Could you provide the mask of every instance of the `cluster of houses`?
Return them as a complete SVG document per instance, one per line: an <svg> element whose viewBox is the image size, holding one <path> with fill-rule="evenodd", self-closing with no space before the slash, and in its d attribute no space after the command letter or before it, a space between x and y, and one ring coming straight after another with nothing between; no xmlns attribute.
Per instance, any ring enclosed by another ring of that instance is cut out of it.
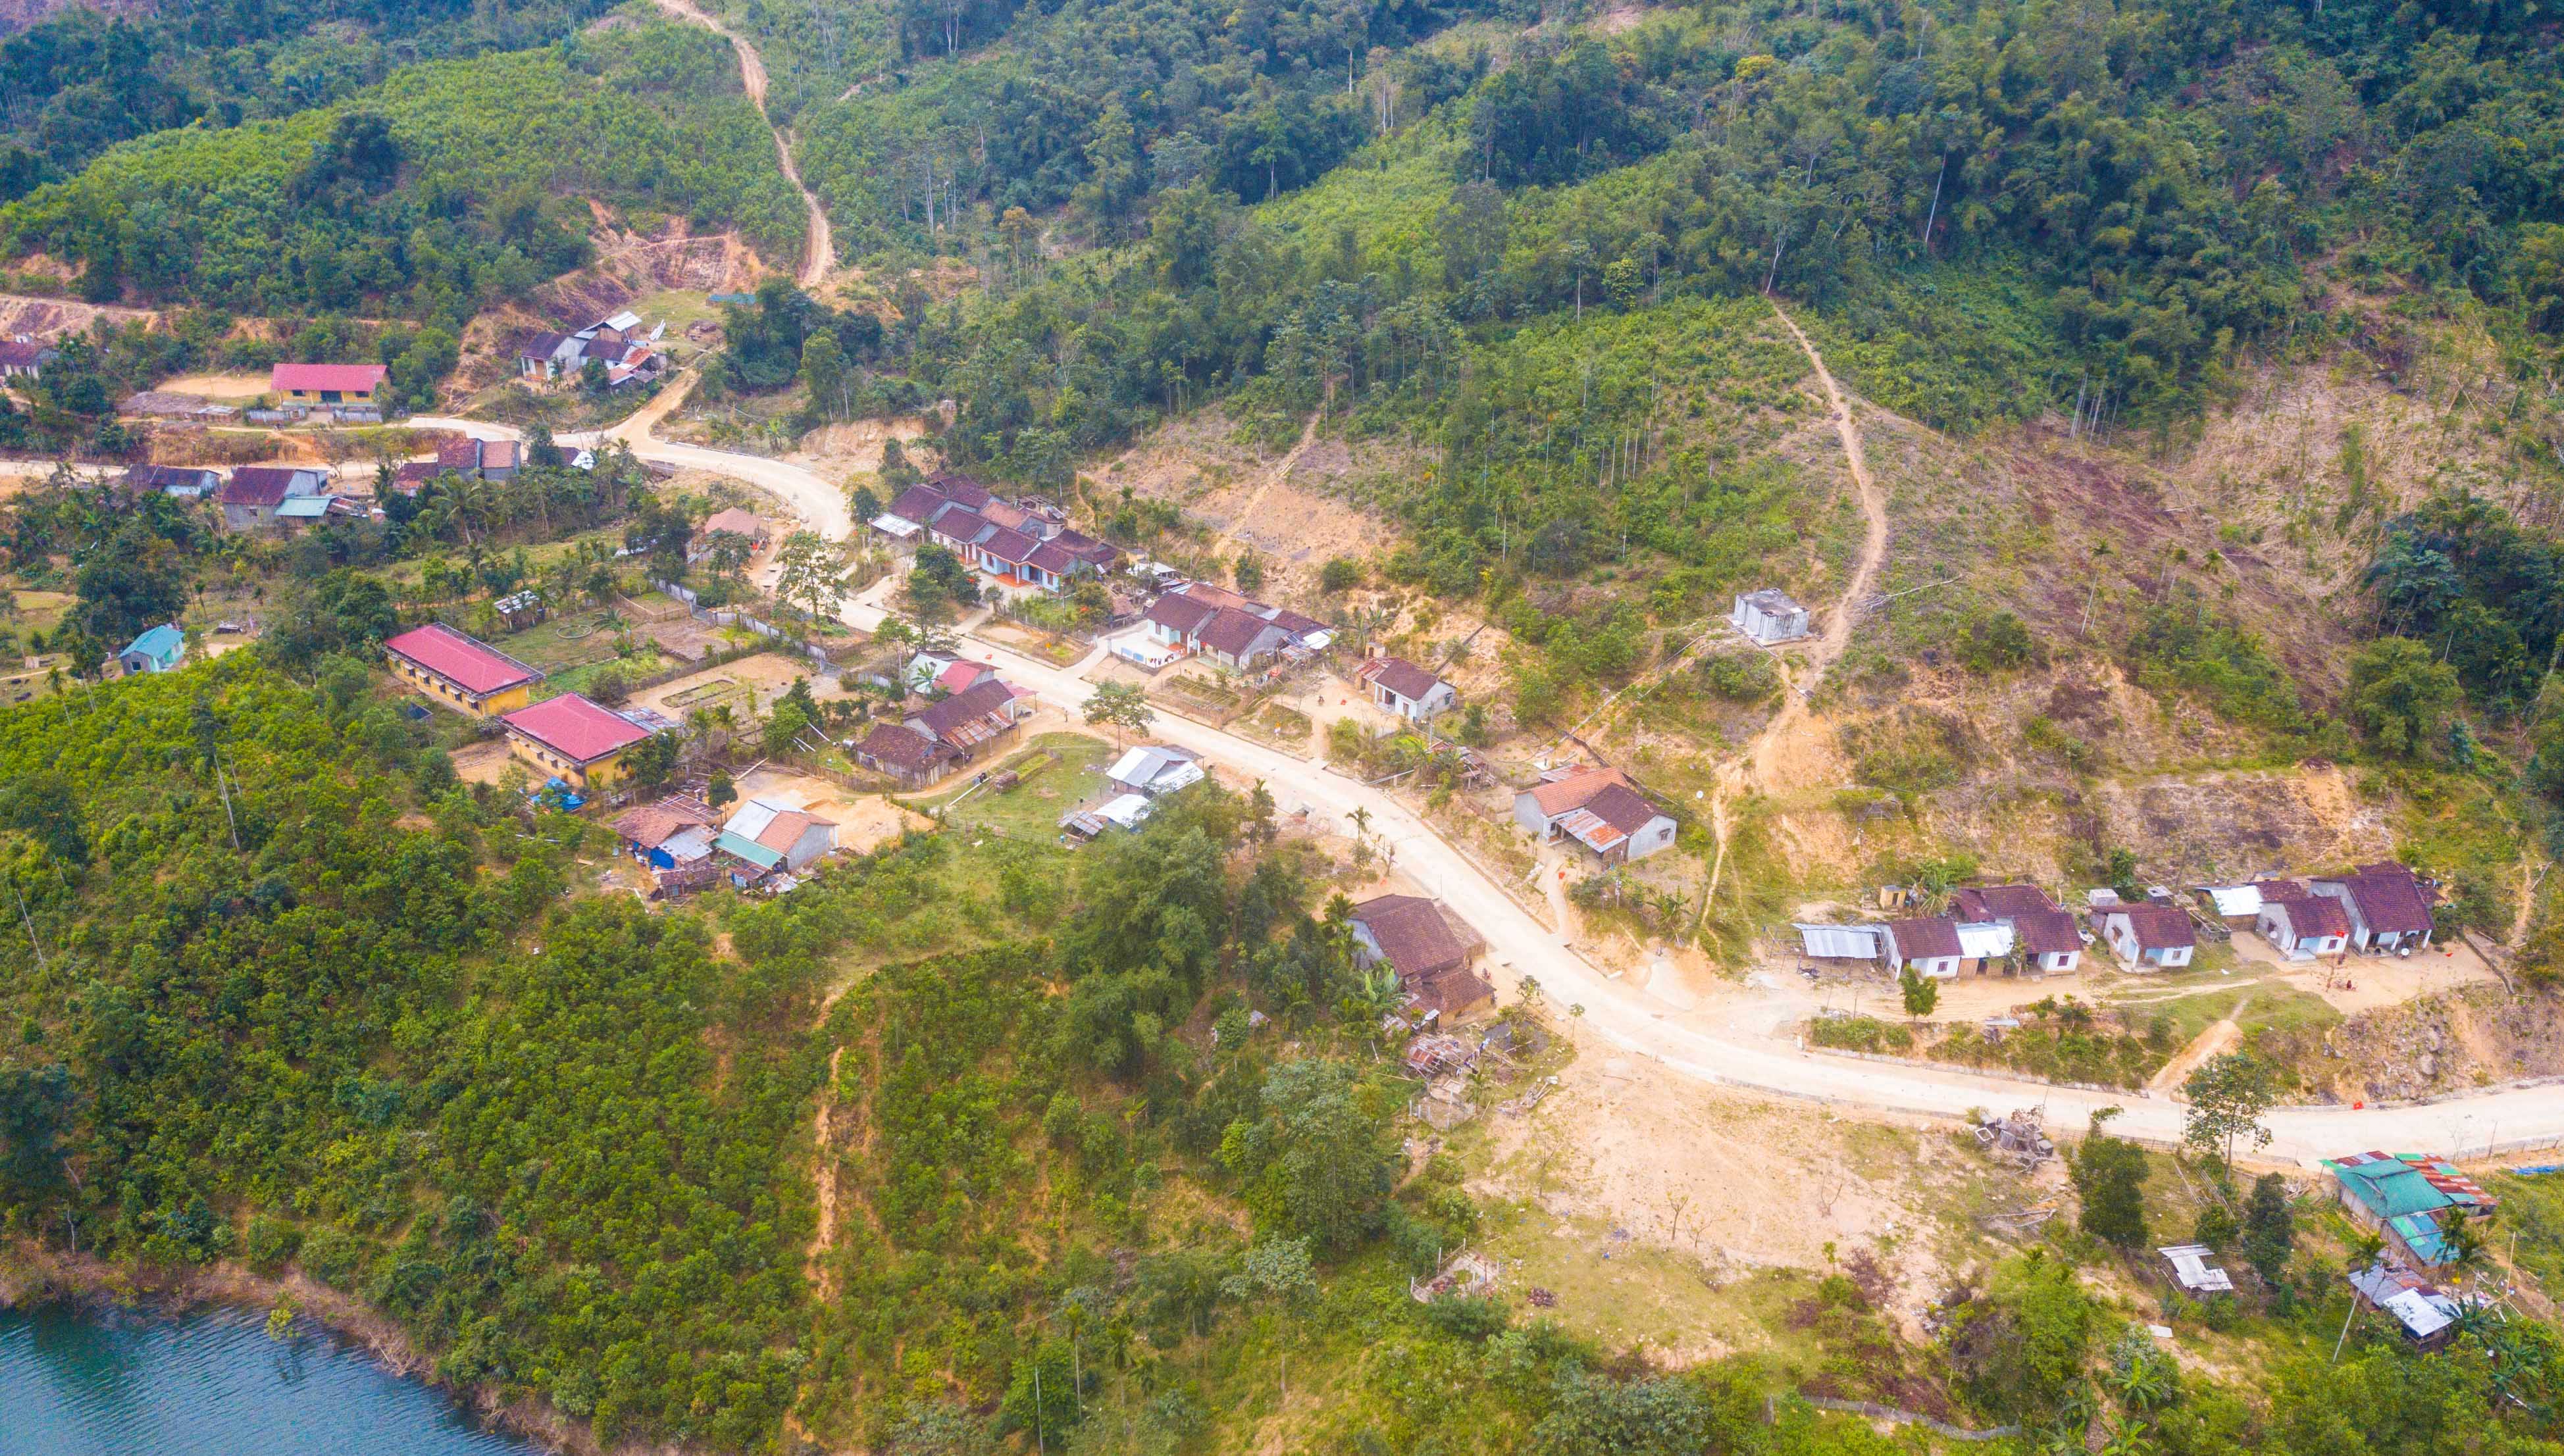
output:
<svg viewBox="0 0 2564 1456"><path fill-rule="evenodd" d="M911 694L895 721L876 722L864 737L850 745L861 765L914 788L941 779L1012 740L1034 706L1032 690L1005 683L990 666L952 658L927 685L924 694Z"/></svg>
<svg viewBox="0 0 2564 1456"><path fill-rule="evenodd" d="M651 873L660 895L674 895L725 881L738 889L779 891L791 888L797 877L836 848L836 823L780 798L756 795L737 804L726 819L703 800L678 794L629 809L613 822L626 854Z"/></svg>
<svg viewBox="0 0 2564 1456"><path fill-rule="evenodd" d="M2423 1153L2390 1153L2373 1150L2320 1161L2334 1179L2340 1204L2354 1222L2375 1232L2384 1242L2383 1256L2369 1268L2351 1273L2350 1282L2363 1301L2394 1320L2407 1340L2423 1350L2437 1350L2453 1339L2464 1307L2458 1296L2438 1284L2436 1275L2454 1261L2447 1231L2458 1223L2490 1218L2498 1201L2447 1159Z"/></svg>
<svg viewBox="0 0 2564 1456"><path fill-rule="evenodd" d="M1542 844L1570 841L1582 846L1598 864L1616 867L1672 848L1678 832L1677 820L1651 800L1625 772L1609 766L1572 766L1544 770L1539 783L1516 794L1514 813L1517 824Z"/></svg>
<svg viewBox="0 0 2564 1456"><path fill-rule="evenodd" d="M392 674L426 697L467 716L501 723L513 755L549 780L554 778L583 794L609 787L624 777L623 755L656 732L673 730L677 725L647 710L612 710L574 692L536 700L534 695L546 676L540 671L445 623L432 622L389 638L383 649Z"/></svg>
<svg viewBox="0 0 2564 1456"><path fill-rule="evenodd" d="M589 362L601 366L610 390L659 379L667 367L667 358L654 347L666 329L663 321L644 335L640 315L625 310L573 330L534 334L520 341L516 352L521 377L538 382L581 378Z"/></svg>
<svg viewBox="0 0 2564 1456"><path fill-rule="evenodd" d="M1095 807L1072 810L1058 821L1065 841L1093 840L1111 829L1135 830L1152 814L1159 799L1204 780L1206 774L1195 752L1172 745L1146 745L1129 748L1107 768L1108 797Z"/></svg>
<svg viewBox="0 0 2564 1456"><path fill-rule="evenodd" d="M894 543L914 547L931 541L953 551L973 572L984 594L1001 601L1036 594L1061 595L1073 589L1078 578L1110 576L1123 561L1119 548L1066 526L1064 511L1039 500L1009 502L965 474L944 473L905 490L869 524Z"/></svg>
<svg viewBox="0 0 2564 1456"><path fill-rule="evenodd" d="M2113 890L2091 891L2080 920L2030 884L1963 888L1952 893L1947 914L1850 925L1796 924L1804 954L1813 960L1876 961L1891 975L1910 969L1919 975L1949 979L1965 971L2047 974L2074 971L2088 945L2104 945L2125 970L2172 969L2192 962L2203 927L2221 935L2248 927L2286 961L2349 953L2409 954L2430 943L2434 889L2403 864L2377 863L2334 876L2198 887L2198 910L2158 888L2141 901L2125 901Z"/></svg>
<svg viewBox="0 0 2564 1456"><path fill-rule="evenodd" d="M1299 662L1329 647L1334 639L1330 627L1304 614L1264 603L1206 581L1183 581L1161 593L1145 612L1141 640L1157 649L1144 655L1145 665L1156 666L1189 655L1238 672L1254 672L1278 662Z"/></svg>

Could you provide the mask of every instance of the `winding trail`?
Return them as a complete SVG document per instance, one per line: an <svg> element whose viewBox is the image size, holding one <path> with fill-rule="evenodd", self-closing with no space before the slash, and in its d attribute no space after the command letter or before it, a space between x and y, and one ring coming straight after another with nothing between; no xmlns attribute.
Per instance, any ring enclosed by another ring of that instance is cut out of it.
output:
<svg viewBox="0 0 2564 1456"><path fill-rule="evenodd" d="M1803 650L1795 672L1786 660L1775 657L1784 678L1783 707L1741 754L1721 769L1710 809L1716 852L1702 914L1715 902L1732 833L1732 806L1740 794L1774 789L1781 750L1788 740L1813 728L1808 695L1847 647L1863 601L1872 594L1884 561L1888 539L1886 502L1867 466L1861 434L1846 399L1815 345L1784 310L1774 303L1774 314L1806 354L1828 405L1856 491L1865 525L1863 542L1846 586L1830 610L1823 633Z"/></svg>
<svg viewBox="0 0 2564 1456"><path fill-rule="evenodd" d="M796 282L805 290L817 287L835 267L832 233L824 208L802 179L790 147L787 133L775 126L766 108L767 75L758 51L746 39L689 0L653 0L659 9L669 15L704 27L730 43L739 59L744 87L774 139L782 172L804 201L807 217L804 257Z"/></svg>

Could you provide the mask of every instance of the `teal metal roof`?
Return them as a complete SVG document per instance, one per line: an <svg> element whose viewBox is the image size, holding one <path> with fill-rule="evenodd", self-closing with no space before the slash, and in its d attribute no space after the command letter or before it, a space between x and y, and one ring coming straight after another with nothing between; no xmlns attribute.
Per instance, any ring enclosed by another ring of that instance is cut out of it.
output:
<svg viewBox="0 0 2564 1456"><path fill-rule="evenodd" d="M767 870L778 868L784 863L784 854L740 836L726 831L714 837L713 848Z"/></svg>
<svg viewBox="0 0 2564 1456"><path fill-rule="evenodd" d="M2445 1262L2448 1253L2443 1232L2435 1217L2422 1213L2409 1213L2386 1220L2389 1226L2418 1260L2433 1266Z"/></svg>
<svg viewBox="0 0 2564 1456"><path fill-rule="evenodd" d="M2369 1152L2321 1162L2353 1194L2380 1219L2391 1220L2410 1214L2427 1215L2446 1207L2490 1207L2495 1201L2450 1162L2426 1154Z"/></svg>
<svg viewBox="0 0 2564 1456"><path fill-rule="evenodd" d="M174 661L183 650L183 634L174 624L163 624L148 629L135 638L125 649L125 653L140 654L160 662Z"/></svg>

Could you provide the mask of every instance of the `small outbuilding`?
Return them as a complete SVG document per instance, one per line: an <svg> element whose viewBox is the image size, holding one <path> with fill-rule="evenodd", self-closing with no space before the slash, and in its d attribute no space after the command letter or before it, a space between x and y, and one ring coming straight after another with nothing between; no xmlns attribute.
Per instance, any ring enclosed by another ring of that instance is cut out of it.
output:
<svg viewBox="0 0 2564 1456"><path fill-rule="evenodd" d="M1457 707L1457 693L1453 685L1429 671L1398 657L1378 656L1365 659L1356 669L1355 680L1375 706L1410 722L1426 722Z"/></svg>
<svg viewBox="0 0 2564 1456"><path fill-rule="evenodd" d="M2176 905L2125 903L2101 908L2096 914L2103 939L2130 969L2161 969L2187 965L2196 949L2196 933L2187 913Z"/></svg>
<svg viewBox="0 0 2564 1456"><path fill-rule="evenodd" d="M1956 977L1966 955L1958 922L1948 917L1923 917L1889 922L1884 926L1888 970L1895 975L1910 967L1920 976L1945 979Z"/></svg>
<svg viewBox="0 0 2564 1456"><path fill-rule="evenodd" d="M1812 634L1810 611L1778 588L1763 588L1736 596L1731 615L1731 625L1754 642L1768 646L1800 639Z"/></svg>
<svg viewBox="0 0 2564 1456"><path fill-rule="evenodd" d="M153 627L140 634L117 654L117 666L126 676L171 671L181 665L185 656L185 643L182 631L174 624L165 623Z"/></svg>
<svg viewBox="0 0 2564 1456"><path fill-rule="evenodd" d="M2198 1243L2159 1248L2158 1252L2171 1266L2176 1280L2184 1291L2193 1294L2232 1293L2236 1288L2228 1271L2207 1262L2217 1255L2213 1248Z"/></svg>

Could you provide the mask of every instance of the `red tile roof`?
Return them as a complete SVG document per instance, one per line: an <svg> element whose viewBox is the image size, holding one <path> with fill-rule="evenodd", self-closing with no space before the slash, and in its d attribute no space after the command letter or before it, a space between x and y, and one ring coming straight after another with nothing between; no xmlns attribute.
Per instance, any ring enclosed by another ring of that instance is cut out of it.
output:
<svg viewBox="0 0 2564 1456"><path fill-rule="evenodd" d="M714 514L702 525L702 532L707 535L719 532L728 532L752 540L768 536L770 529L766 521L749 512L734 508Z"/></svg>
<svg viewBox="0 0 2564 1456"><path fill-rule="evenodd" d="M907 487L887 508L887 513L919 524L931 523L937 512L954 504L949 498L923 485Z"/></svg>
<svg viewBox="0 0 2564 1456"><path fill-rule="evenodd" d="M37 367L59 351L41 342L11 339L0 341L0 365L22 368Z"/></svg>
<svg viewBox="0 0 2564 1456"><path fill-rule="evenodd" d="M369 392L379 387L387 378L387 368L379 364L331 364L278 363L272 368L270 389L275 392L314 391Z"/></svg>
<svg viewBox="0 0 2564 1456"><path fill-rule="evenodd" d="M1553 818L1586 805L1608 785L1628 785L1627 777L1614 767L1594 767L1536 787L1529 790L1544 815Z"/></svg>
<svg viewBox="0 0 2564 1456"><path fill-rule="evenodd" d="M646 849L656 848L669 838L687 827L713 827L719 819L707 806L683 797L672 797L631 809L614 820L615 831L625 839Z"/></svg>
<svg viewBox="0 0 2564 1456"><path fill-rule="evenodd" d="M504 716L502 721L512 729L577 763L584 764L607 756L649 736L647 730L578 694L569 694L547 700Z"/></svg>
<svg viewBox="0 0 2564 1456"><path fill-rule="evenodd" d="M385 649L477 695L487 695L514 686L541 680L543 673L441 622L432 622L386 640Z"/></svg>
<svg viewBox="0 0 2564 1456"><path fill-rule="evenodd" d="M925 482L928 487L966 508L974 510L993 499L991 492L981 483L971 477L956 473L941 473Z"/></svg>
<svg viewBox="0 0 2564 1456"><path fill-rule="evenodd" d="M988 532L984 540L978 543L983 555L1012 564L1023 564L1034 554L1036 543L1034 538L1019 530L1000 525Z"/></svg>
<svg viewBox="0 0 2564 1456"><path fill-rule="evenodd" d="M479 470L482 459L482 445L480 441L469 438L445 441L436 448L436 463L441 469L458 472L470 472Z"/></svg>
<svg viewBox="0 0 2564 1456"><path fill-rule="evenodd" d="M775 814L755 837L755 842L779 853L787 853L796 846L803 834L811 827L835 827L835 822L798 810L787 810Z"/></svg>

